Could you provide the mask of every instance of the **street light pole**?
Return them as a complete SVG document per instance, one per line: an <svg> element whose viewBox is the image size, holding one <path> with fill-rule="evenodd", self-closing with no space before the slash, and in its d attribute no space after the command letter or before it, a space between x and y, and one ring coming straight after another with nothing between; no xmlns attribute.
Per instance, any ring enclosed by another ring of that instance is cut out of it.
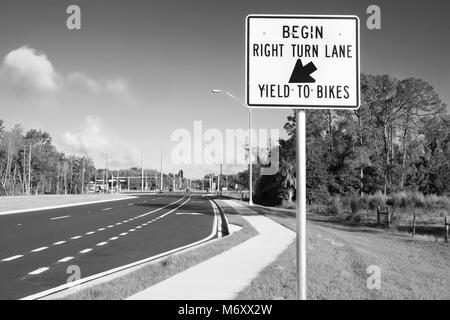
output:
<svg viewBox="0 0 450 320"><path fill-rule="evenodd" d="M81 190L81 194L84 194L84 182L85 168L84 157L82 160L82 175Z"/></svg>
<svg viewBox="0 0 450 320"><path fill-rule="evenodd" d="M248 123L249 127L248 131L249 137L249 171L249 206L253 205L253 188L252 155L252 146L253 148L252 141L252 125L251 112L251 108L249 108L239 99L227 91L218 89L214 89L213 88L212 93L216 94L219 93L223 93L227 95L246 109L248 113Z"/></svg>
<svg viewBox="0 0 450 320"><path fill-rule="evenodd" d="M160 169L160 192L164 191L163 190L163 158L162 160L163 152L163 148L161 145L161 154L160 158L161 156Z"/></svg>

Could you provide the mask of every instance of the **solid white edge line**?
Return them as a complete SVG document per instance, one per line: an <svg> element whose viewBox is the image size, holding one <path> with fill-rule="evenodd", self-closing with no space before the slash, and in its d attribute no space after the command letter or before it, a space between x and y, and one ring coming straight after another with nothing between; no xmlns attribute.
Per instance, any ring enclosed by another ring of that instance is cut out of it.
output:
<svg viewBox="0 0 450 320"><path fill-rule="evenodd" d="M198 241L163 253L131 263L123 266L118 267L84 278L65 284L34 294L24 297L19 300L33 300L41 298L49 295L93 280L130 268L168 255L200 244L209 240L216 236L217 230L217 218L216 211L214 211L215 215L214 219L213 228L211 234L203 239ZM177 208L173 209L173 211L177 209L186 203L190 200L190 195L189 198ZM209 198L208 200L213 203Z"/></svg>

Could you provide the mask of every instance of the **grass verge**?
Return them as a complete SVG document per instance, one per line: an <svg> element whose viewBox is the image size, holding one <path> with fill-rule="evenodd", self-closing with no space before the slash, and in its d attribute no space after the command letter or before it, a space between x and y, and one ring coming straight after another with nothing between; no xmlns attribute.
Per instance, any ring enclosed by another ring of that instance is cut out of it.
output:
<svg viewBox="0 0 450 320"><path fill-rule="evenodd" d="M441 242L413 239L408 236L376 228L361 226L350 226L333 219L327 220L322 218L314 221L310 220L307 224L307 299L450 299L450 246ZM296 299L296 247L294 243L286 250L239 294L237 299L249 300L256 299ZM255 206L251 208L295 231L295 214L284 210L270 209ZM381 273L381 288L374 290L367 289L367 268L372 265L379 266Z"/></svg>

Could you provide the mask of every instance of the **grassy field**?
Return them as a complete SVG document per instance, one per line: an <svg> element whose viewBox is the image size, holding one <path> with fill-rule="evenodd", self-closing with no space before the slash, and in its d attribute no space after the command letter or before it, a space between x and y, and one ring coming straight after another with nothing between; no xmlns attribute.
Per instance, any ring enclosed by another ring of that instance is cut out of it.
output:
<svg viewBox="0 0 450 320"><path fill-rule="evenodd" d="M73 195L46 195L28 196L6 197L0 197L0 212L12 210L17 210L37 208L52 206L72 204L80 203L84 202L104 200L119 199L127 196L126 195L110 194L101 194L95 193L97 194Z"/></svg>
<svg viewBox="0 0 450 320"><path fill-rule="evenodd" d="M217 240L212 241L184 252L178 253L162 259L154 263L150 263L139 269L117 278L110 281L86 288L66 296L62 299L85 300L100 300L123 299L173 276L174 275L223 252L256 235L257 231L241 217L231 208L225 207L224 210L230 224L239 225L242 229L230 235Z"/></svg>
<svg viewBox="0 0 450 320"><path fill-rule="evenodd" d="M377 228L349 224L339 218L309 215L307 227L307 289L308 299L450 299L450 245L426 236L413 239L408 235ZM296 261L295 242L269 266L239 295L237 299L295 299L296 295L295 269ZM295 226L295 214L286 210L268 209L255 206L254 210L294 230ZM381 269L381 290L368 290L367 285L367 266L376 265Z"/></svg>

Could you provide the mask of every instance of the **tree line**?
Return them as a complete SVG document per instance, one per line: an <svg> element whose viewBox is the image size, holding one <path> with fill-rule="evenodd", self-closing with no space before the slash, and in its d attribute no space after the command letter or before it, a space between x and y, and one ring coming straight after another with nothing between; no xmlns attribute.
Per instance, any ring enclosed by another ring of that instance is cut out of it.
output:
<svg viewBox="0 0 450 320"><path fill-rule="evenodd" d="M94 175L95 169L91 158L64 154L56 149L52 142L51 136L47 132L35 129L32 129L25 132L21 125L17 125L8 130L5 129L4 122L0 119L0 195L43 194L72 194L81 193L83 187L87 184L90 177Z"/></svg>
<svg viewBox="0 0 450 320"><path fill-rule="evenodd" d="M4 126L4 121L0 119L0 196L48 194L78 194L93 191L95 187L107 185L117 187L117 177L120 177L122 188L133 190L141 190L142 181L141 177L142 173L141 168L133 167L128 169L112 170L105 168L95 168L93 160L88 156L68 155L60 151L53 145L50 134L42 130L32 129L25 131L21 125L16 125L9 130ZM153 169L145 169L144 174L144 185L149 189L158 189L160 185L160 175L158 171ZM165 174L163 177L165 189L173 185L173 178L178 178L177 174ZM128 179L125 177L133 177Z"/></svg>
<svg viewBox="0 0 450 320"><path fill-rule="evenodd" d="M432 86L425 81L415 78L400 80L388 75L373 75L361 74L361 107L356 111L340 110L308 110L306 124L307 148L307 202L312 203L322 203L328 201L332 195L351 196L379 193L387 194L407 190L439 195L450 194L450 118L446 105L442 102ZM290 115L284 127L289 138L285 140L280 140L280 168L275 176L259 176L259 165L254 166L255 188L255 201L266 204L279 204L284 201L291 203L295 200L295 165L296 161L295 142L296 118ZM237 174L237 178L246 178L248 171Z"/></svg>

